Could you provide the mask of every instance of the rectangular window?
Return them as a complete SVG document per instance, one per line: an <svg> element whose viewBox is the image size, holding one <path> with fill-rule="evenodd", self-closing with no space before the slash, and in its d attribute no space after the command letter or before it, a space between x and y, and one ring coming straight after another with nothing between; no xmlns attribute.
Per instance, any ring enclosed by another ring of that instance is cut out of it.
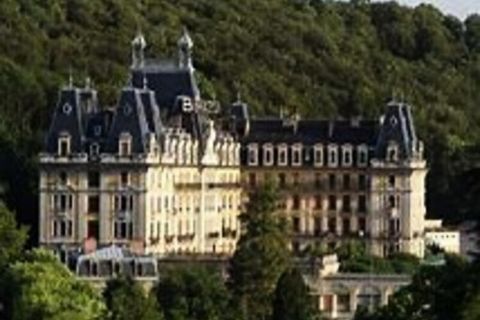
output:
<svg viewBox="0 0 480 320"><path fill-rule="evenodd" d="M121 186L126 186L130 183L129 179L130 181L129 173L127 172L121 172L120 176L120 180Z"/></svg>
<svg viewBox="0 0 480 320"><path fill-rule="evenodd" d="M69 155L71 151L70 148L70 137L66 136L68 137L60 137L58 141L58 155L62 157L65 157Z"/></svg>
<svg viewBox="0 0 480 320"><path fill-rule="evenodd" d="M357 155L358 153L358 158L357 163L358 161L358 166L366 166L368 162L368 150L366 146L359 146L358 148Z"/></svg>
<svg viewBox="0 0 480 320"><path fill-rule="evenodd" d="M129 140L121 140L119 144L119 152L120 156L129 156L131 152L131 144Z"/></svg>
<svg viewBox="0 0 480 320"><path fill-rule="evenodd" d="M254 145L249 145L248 148L248 165L253 166L259 165L258 164L258 148L256 144Z"/></svg>
<svg viewBox="0 0 480 320"><path fill-rule="evenodd" d="M351 147L344 147L343 150L343 154L342 158L343 166L347 166L347 167L352 165L353 160L352 159L352 152Z"/></svg>
<svg viewBox="0 0 480 320"><path fill-rule="evenodd" d="M350 219L348 218L343 218L342 221L342 228L343 234L347 234L350 233L351 229L350 228Z"/></svg>
<svg viewBox="0 0 480 320"><path fill-rule="evenodd" d="M300 208L301 203L300 205L300 203L301 201L299 196L298 195L294 195L292 199L292 209L295 210L299 210Z"/></svg>
<svg viewBox="0 0 480 320"><path fill-rule="evenodd" d="M351 181L350 176L349 174L344 174L343 177L343 190L350 190L351 185Z"/></svg>
<svg viewBox="0 0 480 320"><path fill-rule="evenodd" d="M315 218L314 219L314 235L316 236L320 236L321 234L321 218L317 217Z"/></svg>
<svg viewBox="0 0 480 320"><path fill-rule="evenodd" d="M396 182L396 177L394 175L390 175L388 179L388 186L391 188L395 188Z"/></svg>
<svg viewBox="0 0 480 320"><path fill-rule="evenodd" d="M348 213L352 212L351 211L351 205L350 196L348 195L344 195L342 201L342 206L343 212Z"/></svg>
<svg viewBox="0 0 480 320"><path fill-rule="evenodd" d="M96 196L89 196L88 199L88 213L91 214L98 214L100 210L100 198L97 194Z"/></svg>
<svg viewBox="0 0 480 320"><path fill-rule="evenodd" d="M367 212L366 211L366 196L364 195L360 195L358 198L358 212L363 213Z"/></svg>
<svg viewBox="0 0 480 320"><path fill-rule="evenodd" d="M337 206L336 201L336 196L332 195L330 195L328 199L328 209L332 211L336 210Z"/></svg>
<svg viewBox="0 0 480 320"><path fill-rule="evenodd" d="M322 197L320 195L316 195L315 198L315 203L314 208L317 210L321 210L322 208Z"/></svg>
<svg viewBox="0 0 480 320"><path fill-rule="evenodd" d="M366 231L366 219L362 217L358 219L358 230L361 232L365 233Z"/></svg>
<svg viewBox="0 0 480 320"><path fill-rule="evenodd" d="M319 167L323 165L323 147L318 145L314 147L314 165L317 167Z"/></svg>
<svg viewBox="0 0 480 320"><path fill-rule="evenodd" d="M335 146L329 146L328 149L328 165L332 167L336 167L338 164L338 154L337 147Z"/></svg>
<svg viewBox="0 0 480 320"><path fill-rule="evenodd" d="M62 171L62 172L59 173L59 183L64 186L68 184L68 177L67 173Z"/></svg>
<svg viewBox="0 0 480 320"><path fill-rule="evenodd" d="M293 224L293 230L295 233L299 233L300 231L300 218L298 217L293 217L292 226Z"/></svg>
<svg viewBox="0 0 480 320"><path fill-rule="evenodd" d="M278 164L281 166L286 166L288 162L287 159L287 146L282 146L278 147Z"/></svg>
<svg viewBox="0 0 480 320"><path fill-rule="evenodd" d="M336 188L336 176L333 174L329 174L329 189L331 190L335 190Z"/></svg>
<svg viewBox="0 0 480 320"><path fill-rule="evenodd" d="M264 164L265 165L269 166L273 165L273 147L271 146L264 146L263 160Z"/></svg>
<svg viewBox="0 0 480 320"><path fill-rule="evenodd" d="M100 186L100 173L97 171L89 171L88 174L88 187L91 188L99 188Z"/></svg>
<svg viewBox="0 0 480 320"><path fill-rule="evenodd" d="M315 173L315 185L316 189L322 189L322 175L319 173Z"/></svg>
<svg viewBox="0 0 480 320"><path fill-rule="evenodd" d="M295 166L300 166L301 164L301 158L302 150L300 146L295 146L293 147L292 148L292 165Z"/></svg>
<svg viewBox="0 0 480 320"><path fill-rule="evenodd" d="M336 233L336 218L334 217L332 217L328 219L328 231L331 233Z"/></svg>
<svg viewBox="0 0 480 320"><path fill-rule="evenodd" d="M358 189L362 191L366 190L367 188L367 183L366 176L362 174L358 176Z"/></svg>

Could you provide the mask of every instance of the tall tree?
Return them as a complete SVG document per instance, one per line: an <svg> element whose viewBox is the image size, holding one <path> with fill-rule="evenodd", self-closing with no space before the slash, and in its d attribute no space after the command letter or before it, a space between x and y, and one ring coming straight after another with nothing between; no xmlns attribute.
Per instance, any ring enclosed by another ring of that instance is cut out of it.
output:
<svg viewBox="0 0 480 320"><path fill-rule="evenodd" d="M244 317L250 319L267 319L271 314L272 295L279 277L288 268L290 255L286 225L285 221L275 213L277 205L277 192L273 184L269 183L262 188L252 193L245 214L241 217L246 228L246 232L241 237L237 245L237 249L231 261L229 273L230 277L230 287Z"/></svg>
<svg viewBox="0 0 480 320"><path fill-rule="evenodd" d="M122 278L124 277L111 280L108 282L103 295L105 300L106 305L109 311L108 320L128 320L132 319L139 320L159 320L163 319L162 314L159 312L157 303L154 296L147 294L143 288L131 278Z"/></svg>
<svg viewBox="0 0 480 320"><path fill-rule="evenodd" d="M318 318L318 313L315 309L312 298L301 274L296 268L292 268L292 269L285 271L279 279L275 291L273 306L273 313L272 320L312 320Z"/></svg>

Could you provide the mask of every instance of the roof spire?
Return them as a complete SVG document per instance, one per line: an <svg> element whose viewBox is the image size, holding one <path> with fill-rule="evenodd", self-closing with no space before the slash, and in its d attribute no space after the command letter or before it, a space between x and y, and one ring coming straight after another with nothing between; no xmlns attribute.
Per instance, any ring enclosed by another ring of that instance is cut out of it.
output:
<svg viewBox="0 0 480 320"><path fill-rule="evenodd" d="M143 34L140 28L139 28L135 37L132 41L131 43L132 49L132 67L139 67L143 66L144 60L144 51L146 47L147 44Z"/></svg>
<svg viewBox="0 0 480 320"><path fill-rule="evenodd" d="M181 37L179 38L177 42L178 52L178 59L179 67L193 69L192 58L192 56L193 42L190 36L186 27L184 26L183 28Z"/></svg>

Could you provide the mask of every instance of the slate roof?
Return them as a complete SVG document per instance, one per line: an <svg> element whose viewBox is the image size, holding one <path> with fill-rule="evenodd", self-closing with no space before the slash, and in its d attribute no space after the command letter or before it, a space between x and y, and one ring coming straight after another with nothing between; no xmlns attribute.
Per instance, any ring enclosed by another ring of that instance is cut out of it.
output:
<svg viewBox="0 0 480 320"><path fill-rule="evenodd" d="M361 144L366 144L372 146L376 145L376 140L379 129L379 121L363 120L355 124L348 120L298 120L296 124L280 119L252 119L250 122L250 128L248 134L244 137L243 142L246 143L254 142L261 143L272 143L276 144L283 143L291 144L294 143L311 144L320 143L325 145L329 143L334 143L341 144L348 143L356 145Z"/></svg>
<svg viewBox="0 0 480 320"><path fill-rule="evenodd" d="M168 111L174 107L177 97L180 95L188 96L194 100L200 98L200 93L192 69L186 68L180 68L172 65L150 63L140 67L132 68L131 72L132 86L138 88L143 88L145 84L150 89L154 91L157 103L160 107L161 110L165 109ZM147 81L144 81L145 77Z"/></svg>
<svg viewBox="0 0 480 320"><path fill-rule="evenodd" d="M80 152L84 149L85 125L87 119L86 112L83 108L87 105L86 100L95 97L93 90L87 89L82 89L71 87L64 87L59 94L57 105L54 111L50 127L45 142L45 151L51 153L56 153L58 146L58 138L64 133L68 133L71 138L70 147L73 152ZM96 99L93 99L89 102L96 104ZM92 108L95 109L96 105Z"/></svg>
<svg viewBox="0 0 480 320"><path fill-rule="evenodd" d="M108 136L106 144L106 151L112 153L118 153L119 140L122 133L128 133L131 137L131 153L145 153L147 148L147 140L149 129L146 114L141 95L144 90L130 87L125 87L122 91L119 103L118 104Z"/></svg>

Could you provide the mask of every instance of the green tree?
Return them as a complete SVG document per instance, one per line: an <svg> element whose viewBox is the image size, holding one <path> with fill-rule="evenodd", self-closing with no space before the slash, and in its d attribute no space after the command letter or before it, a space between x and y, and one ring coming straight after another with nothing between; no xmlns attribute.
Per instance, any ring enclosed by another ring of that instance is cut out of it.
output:
<svg viewBox="0 0 480 320"><path fill-rule="evenodd" d="M122 278L113 279L107 282L107 285L103 294L109 313L108 319L113 320L128 320L132 319L145 320L160 320L163 318L161 313L159 312L157 303L154 296L147 294L144 289L140 285L130 278Z"/></svg>
<svg viewBox="0 0 480 320"><path fill-rule="evenodd" d="M10 211L8 209L3 202L0 202L0 273L3 274L4 269L7 265L20 257L27 238L27 229L24 227L18 227L14 214Z"/></svg>
<svg viewBox="0 0 480 320"><path fill-rule="evenodd" d="M177 268L166 271L164 276L162 276L154 291L160 306L163 311L166 320L199 320L208 319L210 320L229 319L234 316L233 309L228 308L229 299L229 295L223 280L217 271L209 268L197 267L190 267L186 268Z"/></svg>
<svg viewBox="0 0 480 320"><path fill-rule="evenodd" d="M6 314L6 319L17 320L62 320L66 319L77 320L92 320L103 319L105 307L100 294L86 283L77 280L73 274L50 253L42 250L35 250L27 253L24 260L14 263L8 271L4 284L9 294L8 299L5 304Z"/></svg>
<svg viewBox="0 0 480 320"><path fill-rule="evenodd" d="M312 320L317 318L318 314L315 309L312 298L301 274L296 268L292 268L292 269L285 271L279 279L275 291L273 305L273 313L272 320Z"/></svg>
<svg viewBox="0 0 480 320"><path fill-rule="evenodd" d="M290 254L288 246L288 235L285 221L275 214L277 201L277 191L272 184L268 183L261 189L252 192L246 212L242 217L246 230L242 235L237 245L237 249L231 261L230 268L230 288L236 301L240 307L244 318L253 319L267 319L271 314L272 296L278 279L288 266L290 261Z"/></svg>

